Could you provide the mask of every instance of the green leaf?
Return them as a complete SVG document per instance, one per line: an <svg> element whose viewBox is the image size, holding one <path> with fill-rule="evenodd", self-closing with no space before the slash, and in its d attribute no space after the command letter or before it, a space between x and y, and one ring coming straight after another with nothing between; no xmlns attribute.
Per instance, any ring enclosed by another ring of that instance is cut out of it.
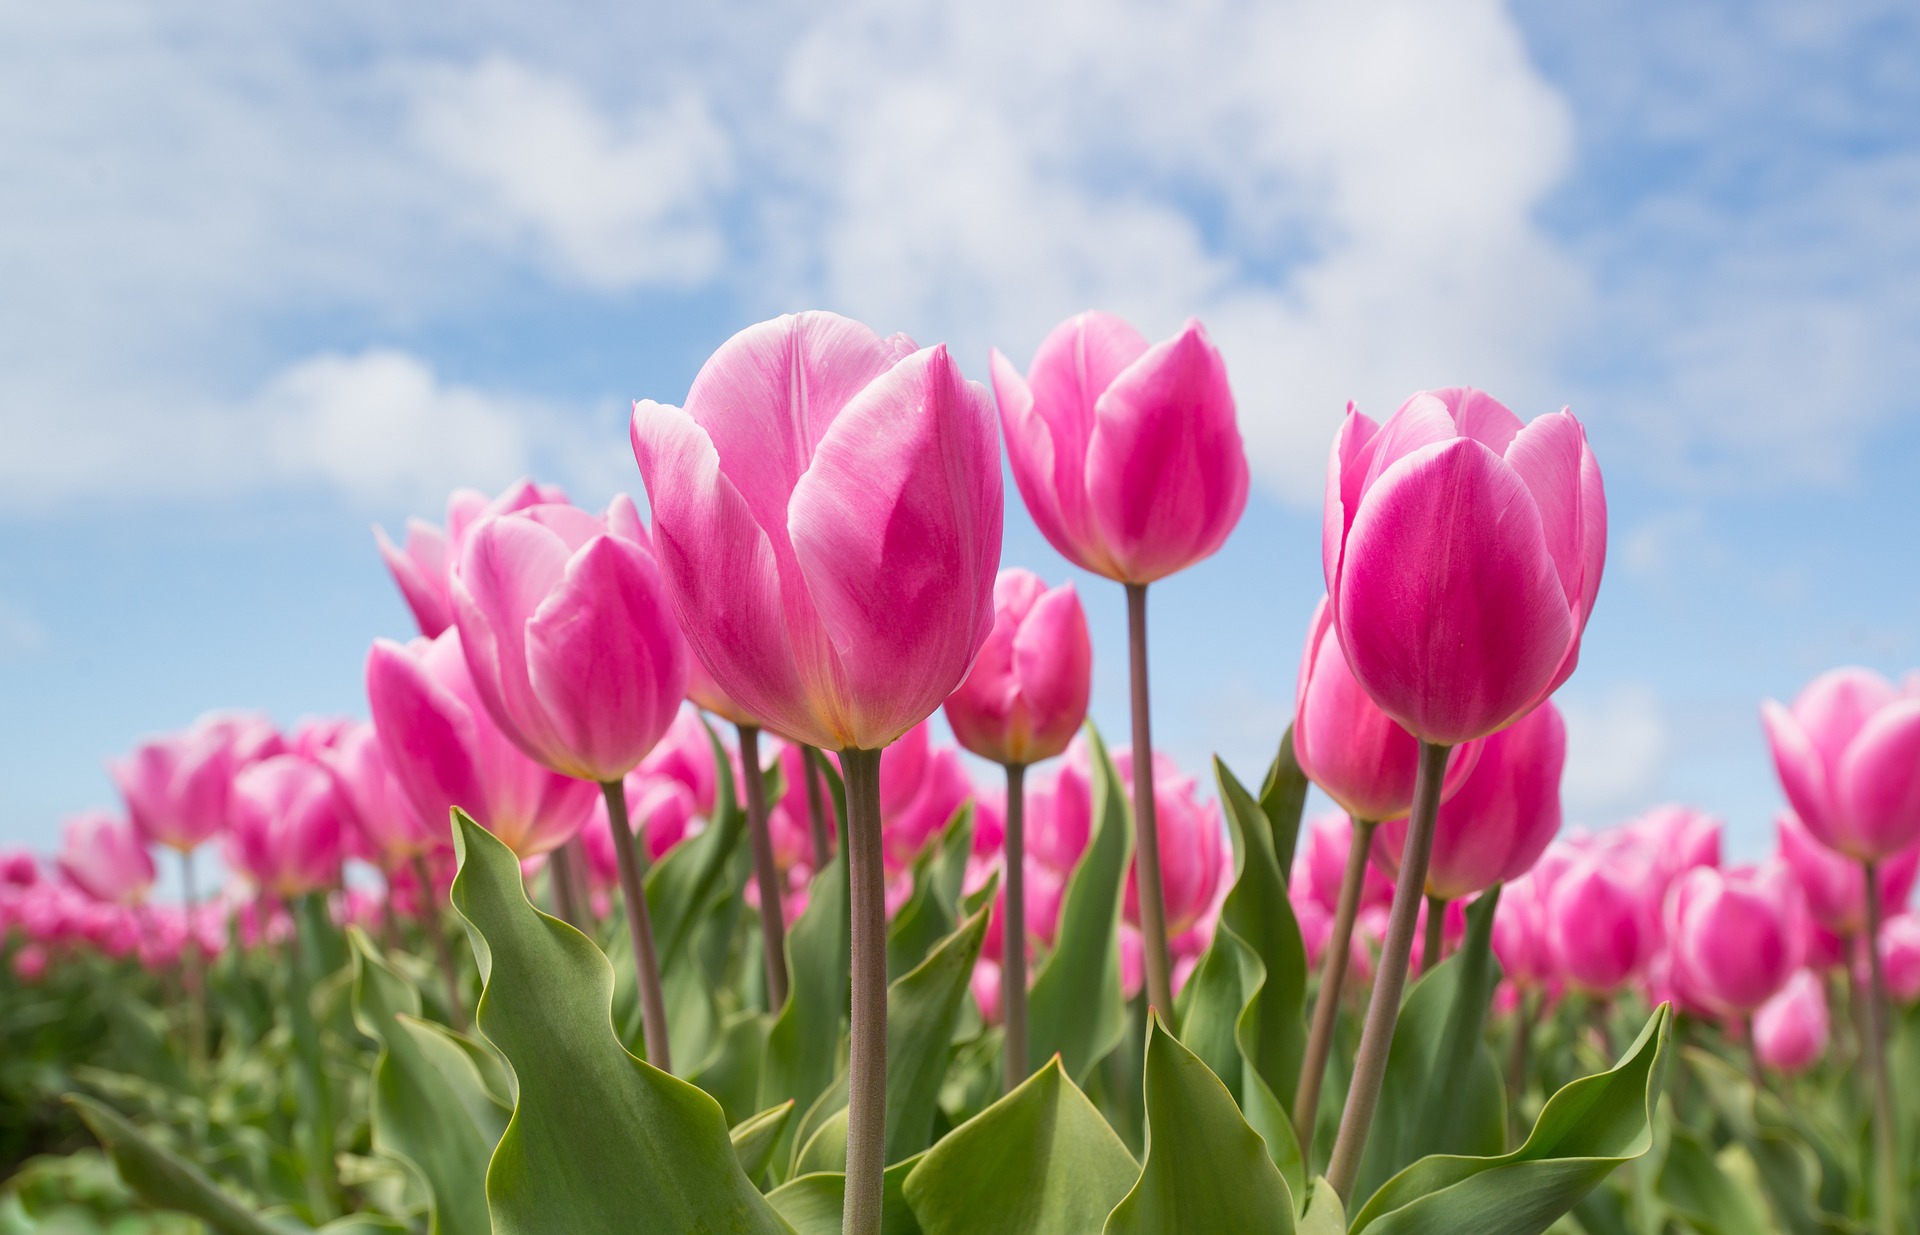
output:
<svg viewBox="0 0 1920 1235"><path fill-rule="evenodd" d="M1310 785L1294 754L1292 724L1288 725L1282 737L1279 750L1265 777L1259 797L1259 805L1271 828L1272 850L1282 875L1289 877L1298 839L1307 795Z"/></svg>
<svg viewBox="0 0 1920 1235"><path fill-rule="evenodd" d="M758 1105L764 1108L791 1099L803 1116L831 1085L840 1069L840 1043L849 1001L850 949L850 901L845 845L840 847L831 863L813 878L807 907L791 927L786 943L791 978L788 998L769 1031L761 1067ZM774 1162L784 1167L787 1154L776 1152ZM792 1144L794 1132L783 1133L782 1145Z"/></svg>
<svg viewBox="0 0 1920 1235"><path fill-rule="evenodd" d="M1296 1225L1297 1235L1346 1235L1348 1228L1343 1206L1336 1190L1322 1177L1316 1177L1309 1186L1303 1211Z"/></svg>
<svg viewBox="0 0 1920 1235"><path fill-rule="evenodd" d="M823 1120L801 1144L793 1173L799 1175L827 1172L844 1172L849 1131L849 1109L843 1105Z"/></svg>
<svg viewBox="0 0 1920 1235"><path fill-rule="evenodd" d="M1731 1175L1723 1171L1713 1152L1684 1126L1675 1126L1656 1183L1657 1194L1668 1207L1703 1235L1754 1235L1774 1229L1765 1210L1750 1191L1740 1186Z"/></svg>
<svg viewBox="0 0 1920 1235"><path fill-rule="evenodd" d="M820 1172L801 1176L770 1193L768 1200L793 1227L798 1235L841 1235L844 1205L845 1175L837 1172ZM922 1235L922 1231L902 1193L903 1181L921 1159L918 1155L886 1168L883 1177L882 1235Z"/></svg>
<svg viewBox="0 0 1920 1235"><path fill-rule="evenodd" d="M1698 1078L1708 1098L1757 1168L1758 1179L1782 1228L1793 1235L1838 1235L1858 1228L1844 1217L1827 1211L1821 1204L1827 1170L1811 1130L1772 1094L1757 1091L1746 1076L1717 1057L1691 1047L1680 1050L1681 1062Z"/></svg>
<svg viewBox="0 0 1920 1235"><path fill-rule="evenodd" d="M1093 771L1091 832L1086 849L1070 877L1063 896L1055 948L1040 967L1029 994L1029 1059L1045 1058L1058 1053L1068 1074L1078 1081L1119 1043L1125 1031L1125 1004L1121 986L1118 930L1132 845L1128 800L1097 730L1088 725Z"/></svg>
<svg viewBox="0 0 1920 1235"><path fill-rule="evenodd" d="M717 769L716 803L709 826L696 836L672 849L646 873L645 890L663 972L678 966L687 955L687 944L702 917L727 890L727 870L746 828L745 812L738 805L731 768L733 763L710 726L706 726Z"/></svg>
<svg viewBox="0 0 1920 1235"><path fill-rule="evenodd" d="M756 1110L767 1023L765 1015L755 1012L740 1012L726 1019L721 1028L716 1046L702 1066L686 1078L717 1099L728 1119L737 1123Z"/></svg>
<svg viewBox="0 0 1920 1235"><path fill-rule="evenodd" d="M985 936L990 910L984 906L936 947L921 964L892 984L888 993L887 1058L886 1161L895 1163L921 1151L930 1143L940 1089L947 1070L954 1030L969 989L969 982Z"/></svg>
<svg viewBox="0 0 1920 1235"><path fill-rule="evenodd" d="M1074 1085L1057 1056L1011 1093L940 1140L905 1177L904 1194L924 1235L1083 1235L1098 1229L1138 1176L1138 1166L1106 1121Z"/></svg>
<svg viewBox="0 0 1920 1235"><path fill-rule="evenodd" d="M536 911L525 896L517 860L506 847L457 809L455 839L459 865L452 900L467 925L485 985L476 1018L483 1033L499 1048L518 1079L518 1103L488 1171L486 1189L495 1235L583 1235L697 1231L778 1235L788 1229L739 1168L719 1105L704 1092L634 1058L618 1042L611 1019L612 969L594 944L569 926Z"/></svg>
<svg viewBox="0 0 1920 1235"><path fill-rule="evenodd" d="M1481 1032L1498 968L1490 953L1493 898L1484 896L1469 910L1469 933L1460 950L1420 978L1401 1009L1390 1051L1387 1071L1363 1161L1349 1204L1357 1209L1387 1178L1434 1152L1491 1157L1506 1148L1505 1090L1501 1075Z"/></svg>
<svg viewBox="0 0 1920 1235"><path fill-rule="evenodd" d="M789 1100L738 1122L729 1132L729 1138L744 1173L750 1178L758 1178L765 1170L794 1112L795 1103Z"/></svg>
<svg viewBox="0 0 1920 1235"><path fill-rule="evenodd" d="M1612 1070L1575 1080L1549 1099L1525 1145L1500 1157L1433 1156L1421 1160L1392 1178L1371 1197L1353 1219L1352 1232L1372 1231L1373 1235L1536 1235L1549 1227L1616 1168L1645 1154L1652 1144L1652 1116L1663 1086L1671 1008L1663 1004L1657 1009L1623 1059Z"/></svg>
<svg viewBox="0 0 1920 1235"><path fill-rule="evenodd" d="M428 1235L491 1235L484 1187L488 1162L507 1122L508 1112L496 1106L467 1056L434 1036L417 1037L398 1018L419 1016L422 1004L417 990L387 964L364 933L355 926L349 930L354 973L352 1009L356 1027L381 1045L370 1076L371 1135L374 1152L397 1161L417 1176L429 1199ZM455 1088L462 1064L468 1076L464 1091ZM438 1047L443 1053L438 1062L427 1054Z"/></svg>
<svg viewBox="0 0 1920 1235"><path fill-rule="evenodd" d="M122 1180L149 1205L189 1214L207 1223L219 1235L287 1235L301 1228L257 1214L226 1193L200 1169L151 1140L112 1109L83 1095L69 1094L64 1098L109 1152Z"/></svg>
<svg viewBox="0 0 1920 1235"><path fill-rule="evenodd" d="M1107 1235L1173 1235L1178 1232L1251 1231L1287 1235L1295 1229L1292 1193L1268 1154L1264 1141L1243 1118L1233 1097L1201 1060L1168 1033L1155 1014L1150 1019L1145 1070L1146 1152L1139 1180L1109 1216L1104 1228Z"/></svg>
<svg viewBox="0 0 1920 1235"><path fill-rule="evenodd" d="M936 838L916 859L913 870L913 892L889 926L887 945L889 981L897 978L921 963L933 945L953 931L960 916L960 895L970 852L975 819L971 798L958 807Z"/></svg>

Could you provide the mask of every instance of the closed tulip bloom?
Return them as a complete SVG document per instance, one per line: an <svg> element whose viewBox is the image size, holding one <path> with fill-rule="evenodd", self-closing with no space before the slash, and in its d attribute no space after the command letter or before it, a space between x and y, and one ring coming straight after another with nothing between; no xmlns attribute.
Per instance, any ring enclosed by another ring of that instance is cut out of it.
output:
<svg viewBox="0 0 1920 1235"><path fill-rule="evenodd" d="M233 726L223 721L198 723L188 730L143 742L126 759L110 762L109 769L125 801L132 824L148 841L187 853L226 827L231 780L237 768Z"/></svg>
<svg viewBox="0 0 1920 1235"><path fill-rule="evenodd" d="M1487 739L1466 782L1439 809L1426 887L1429 895L1454 901L1516 877L1530 869L1559 831L1562 821L1560 782L1565 759L1566 729L1556 706L1547 700L1517 723ZM1385 823L1375 831L1374 856L1388 871L1397 872L1407 828L1406 819Z"/></svg>
<svg viewBox="0 0 1920 1235"><path fill-rule="evenodd" d="M636 771L623 782L630 819L637 836L643 839L650 862L664 857L673 847L699 830L700 817L692 794L679 780ZM604 800L595 804L590 822L580 835L589 858L591 879L597 887L614 887L618 878L617 858Z"/></svg>
<svg viewBox="0 0 1920 1235"><path fill-rule="evenodd" d="M1697 866L1720 866L1724 824L1720 819L1706 812L1684 804L1670 803L1655 807L1616 830L1624 838L1631 839L1650 859L1649 875L1655 889L1654 900L1656 907L1663 904L1666 891L1680 875Z"/></svg>
<svg viewBox="0 0 1920 1235"><path fill-rule="evenodd" d="M1534 989L1546 986L1559 974L1549 936L1549 905L1553 882L1543 878L1543 872L1536 868L1504 887L1497 905L1491 944L1506 979L1519 989Z"/></svg>
<svg viewBox="0 0 1920 1235"><path fill-rule="evenodd" d="M1085 716L1091 689L1091 643L1085 616L1071 582L1050 590L1030 571L1012 567L999 573L994 588L995 622L967 678L945 703L946 716L958 742L972 753L1002 764L1026 765L1061 754L1075 737Z"/></svg>
<svg viewBox="0 0 1920 1235"><path fill-rule="evenodd" d="M885 754L881 761L883 840L889 870L906 871L974 792L958 752L949 746L927 751L917 779L906 789L896 780L892 786L897 791L890 796ZM895 747L909 743L905 739Z"/></svg>
<svg viewBox="0 0 1920 1235"><path fill-rule="evenodd" d="M1804 955L1805 911L1799 888L1782 863L1772 862L1725 872L1705 867L1694 868L1678 881L1668 897L1666 930L1675 970L1673 980L1725 1016L1749 1015L1779 991L1794 971L1800 968Z"/></svg>
<svg viewBox="0 0 1920 1235"><path fill-rule="evenodd" d="M69 819L63 827L63 843L57 859L60 870L69 881L99 901L127 906L141 902L156 878L156 869L144 838L128 824L103 811L93 811Z"/></svg>
<svg viewBox="0 0 1920 1235"><path fill-rule="evenodd" d="M1334 633L1329 603L1323 596L1313 616L1297 680L1293 735L1294 755L1303 772L1352 817L1374 822L1404 817L1412 807L1419 742L1378 707L1354 677ZM1451 753L1442 792L1443 800L1457 791L1479 757L1479 743L1464 743Z"/></svg>
<svg viewBox="0 0 1920 1235"><path fill-rule="evenodd" d="M22 849L0 851L0 891L30 887L39 882L39 870L37 861L29 851Z"/></svg>
<svg viewBox="0 0 1920 1235"><path fill-rule="evenodd" d="M1821 675L1805 688L1790 709L1770 700L1763 704L1762 717L1783 790L1809 832L1823 844L1858 861L1883 861L1920 842L1920 694L1900 690L1878 674L1862 668L1841 668Z"/></svg>
<svg viewBox="0 0 1920 1235"><path fill-rule="evenodd" d="M1382 426L1351 408L1332 451L1323 525L1323 560L1334 629L1354 675L1382 710L1423 741L1450 745L1494 733L1530 711L1571 675L1600 583L1606 543L1606 504L1599 470L1579 422L1566 410L1523 424L1512 412L1479 390L1457 388L1416 393Z"/></svg>
<svg viewBox="0 0 1920 1235"><path fill-rule="evenodd" d="M1332 812L1309 820L1298 857L1304 881L1313 897L1327 914L1335 912L1353 835L1353 822L1346 813ZM1394 889L1392 878L1370 861L1365 869L1358 906L1363 910L1372 907L1384 907L1390 904Z"/></svg>
<svg viewBox="0 0 1920 1235"><path fill-rule="evenodd" d="M1130 324L1110 314L1088 311L1061 324L1043 341L1025 378L996 349L991 358L992 378L1014 477L1029 510L1048 541L1075 565L1122 583L1147 584L1181 570L1215 553L1240 519L1248 496L1249 473L1224 362L1199 322L1190 320L1177 336L1150 346Z"/></svg>
<svg viewBox="0 0 1920 1235"><path fill-rule="evenodd" d="M779 743L776 756L782 771L783 797L769 805L769 829L777 864L782 871L804 866L810 872L814 865L811 843L811 818L803 746L783 741ZM825 789L823 784L824 825L830 844L837 835L838 827L832 808L824 801Z"/></svg>
<svg viewBox="0 0 1920 1235"><path fill-rule="evenodd" d="M328 888L339 882L343 837L347 825L332 775L316 763L296 755L277 755L246 768L235 779L233 795L233 824L226 846L227 861L266 891L285 899Z"/></svg>
<svg viewBox="0 0 1920 1235"><path fill-rule="evenodd" d="M456 627L404 647L383 639L374 644L367 661L367 688L375 727L393 773L423 819L446 822L451 808L458 805L523 858L544 854L574 836L585 823L599 792L593 784L549 771L522 754L491 719L472 680Z"/></svg>
<svg viewBox="0 0 1920 1235"><path fill-rule="evenodd" d="M859 323L828 313L805 313L751 326L724 344L697 375L683 409L641 400L634 408L631 438L653 512L655 546L667 587L694 653L727 696L768 728L790 739L830 749L882 749L935 710L964 678L993 623L992 587L1000 553L1002 501L998 446L985 389L964 379L943 345L919 350L904 335L883 339Z"/></svg>
<svg viewBox="0 0 1920 1235"><path fill-rule="evenodd" d="M475 687L495 723L528 756L552 770L597 783L616 782L640 763L673 721L687 688L686 650L630 500L620 496L603 519L566 505L548 504L483 519L469 532L453 587L456 622Z"/></svg>
<svg viewBox="0 0 1920 1235"><path fill-rule="evenodd" d="M1801 888L1809 914L1815 923L1836 935L1844 937L1857 936L1866 929L1866 885L1863 865L1833 851L1814 838L1792 812L1785 812L1776 820L1780 858ZM1906 905L1920 871L1920 848L1908 848L1878 865L1876 876L1886 913L1896 913Z"/></svg>
<svg viewBox="0 0 1920 1235"><path fill-rule="evenodd" d="M1195 926L1211 906L1222 879L1225 832L1217 801L1198 801L1196 779L1183 774L1168 756L1156 752L1155 792L1156 826L1162 846L1162 876L1169 936L1178 936ZM1129 870L1123 912L1126 922L1140 924L1137 863ZM1122 783L1131 782L1131 747L1116 749L1113 759Z"/></svg>
<svg viewBox="0 0 1920 1235"><path fill-rule="evenodd" d="M714 810L717 793L717 775L712 736L696 710L682 707L665 734L636 770L643 774L663 776L679 781L692 796L696 814L705 818Z"/></svg>
<svg viewBox="0 0 1920 1235"><path fill-rule="evenodd" d="M1559 874L1546 896L1545 913L1549 951L1554 963L1554 974L1575 988L1597 995L1610 995L1624 987L1652 956L1654 939L1639 890L1625 883L1601 860L1590 858Z"/></svg>
<svg viewBox="0 0 1920 1235"><path fill-rule="evenodd" d="M1791 977L1782 990L1753 1014L1754 1051L1765 1066L1789 1075L1805 1071L1825 1054L1830 1038L1829 1012L1824 984L1814 972L1802 969Z"/></svg>
<svg viewBox="0 0 1920 1235"><path fill-rule="evenodd" d="M447 503L447 524L444 530L418 519L408 519L403 546L396 546L378 526L373 529L379 550L423 636L433 638L454 623L451 581L468 528L486 515L508 513L543 503L564 503L567 499L559 488L520 481L492 500L472 489L457 489Z"/></svg>
<svg viewBox="0 0 1920 1235"><path fill-rule="evenodd" d="M349 847L388 873L447 842L440 829L421 816L414 802L394 776L385 751L372 724L363 722L352 725L317 760L333 775L344 813L359 841Z"/></svg>
<svg viewBox="0 0 1920 1235"><path fill-rule="evenodd" d="M1886 918L1878 938L1878 945L1887 992L1896 1001L1904 1005L1920 1000L1920 917L1911 912L1902 912Z"/></svg>

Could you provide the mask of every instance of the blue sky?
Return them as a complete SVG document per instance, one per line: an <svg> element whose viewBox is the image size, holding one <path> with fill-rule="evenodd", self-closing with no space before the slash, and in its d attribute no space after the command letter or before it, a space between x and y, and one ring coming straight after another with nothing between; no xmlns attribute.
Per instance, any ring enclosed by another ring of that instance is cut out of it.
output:
<svg viewBox="0 0 1920 1235"><path fill-rule="evenodd" d="M1244 523L1219 557L1154 589L1155 690L1162 743L1197 772L1211 750L1255 776L1286 721L1302 628L1322 586L1315 529L1327 443L1347 397L1380 415L1417 387L1476 383L1529 416L1569 403L1588 425L1612 498L1612 555L1580 671L1561 695L1572 725L1569 817L1599 825L1672 797L1724 813L1737 852L1764 848L1778 799L1754 709L1836 662L1902 673L1920 662L1914 541L1920 497L1920 13L1896 3L1201 3L749 3L714 19L698 6L342 3L317 10L102 2L0 9L0 767L0 842L51 843L64 814L112 800L100 759L212 706L256 706L278 717L363 710L359 671L368 640L409 630L367 528L437 513L447 488L536 474L593 503L638 484L623 426L632 397L678 401L705 355L740 325L792 308L826 306L954 348L974 378L996 344L1024 363L1051 324L1084 306L1108 307L1161 336L1198 314L1227 352L1257 482ZM1124 734L1123 617L1116 585L1082 579L1097 645L1095 718ZM1067 576L1010 489L1005 561Z"/></svg>

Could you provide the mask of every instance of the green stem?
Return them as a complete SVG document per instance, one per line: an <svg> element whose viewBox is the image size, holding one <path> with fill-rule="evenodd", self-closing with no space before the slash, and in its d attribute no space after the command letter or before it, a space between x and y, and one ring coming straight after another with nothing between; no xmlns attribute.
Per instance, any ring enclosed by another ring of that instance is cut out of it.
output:
<svg viewBox="0 0 1920 1235"><path fill-rule="evenodd" d="M196 923L197 892L192 850L182 850L181 858L183 903L187 928L186 942L182 952L184 982L187 989L188 1017L187 1038L189 1073L195 1084L204 1084L208 1058L208 1030L209 1022L205 958L201 948Z"/></svg>
<svg viewBox="0 0 1920 1235"><path fill-rule="evenodd" d="M1148 676L1146 584L1127 583L1132 723L1132 757L1137 886L1149 1006L1172 1025L1174 1005L1170 979L1171 971L1157 826Z"/></svg>
<svg viewBox="0 0 1920 1235"><path fill-rule="evenodd" d="M1346 1104L1327 1173L1328 1182L1344 1200L1351 1202L1384 1078L1407 975L1416 923L1429 867L1436 818L1449 748L1422 740L1412 809L1391 911Z"/></svg>
<svg viewBox="0 0 1920 1235"><path fill-rule="evenodd" d="M1421 974L1429 973L1441 961L1444 949L1444 921L1449 902L1444 898L1429 894L1426 899L1427 912L1424 933L1421 963Z"/></svg>
<svg viewBox="0 0 1920 1235"><path fill-rule="evenodd" d="M1877 1208L1879 1230L1885 1235L1899 1231L1900 1193L1892 1076L1887 1065L1885 1048L1887 1001L1883 968L1877 943L1883 919L1882 899L1875 861L1863 861L1867 916L1867 927L1863 945L1867 951L1870 982L1866 1005L1865 1044L1870 1086L1874 1097L1873 1115L1877 1173Z"/></svg>
<svg viewBox="0 0 1920 1235"><path fill-rule="evenodd" d="M785 950L784 906L781 896L780 877L772 847L764 778L759 751L759 727L742 723L737 726L742 761L745 799L756 882L760 900L759 912L768 1009L777 1014L786 1002L788 975Z"/></svg>
<svg viewBox="0 0 1920 1235"><path fill-rule="evenodd" d="M300 1066L302 1103L307 1143L307 1186L309 1201L319 1222L324 1222L342 1212L335 1169L335 1133L332 1097L317 1026L312 1013L312 992L322 978L320 924L326 914L324 894L310 893L294 906L297 952L296 963L290 967L289 1004L292 1034Z"/></svg>
<svg viewBox="0 0 1920 1235"><path fill-rule="evenodd" d="M454 1028L464 1031L469 1024L454 954L447 938L443 916L435 895L432 874L423 854L414 854L411 860L412 872L417 883L422 907L421 926L426 932L434 949L444 988L451 1022Z"/></svg>
<svg viewBox="0 0 1920 1235"><path fill-rule="evenodd" d="M1002 1000L1005 1034L1005 1088L1009 1093L1028 1077L1026 929L1024 907L1024 764L1007 764L1004 855L1006 868L1005 911L1002 934Z"/></svg>
<svg viewBox="0 0 1920 1235"><path fill-rule="evenodd" d="M1375 822L1356 819L1352 822L1348 851L1332 927L1323 959L1322 977L1293 1106L1296 1136L1304 1153L1310 1154L1324 1074L1338 1020L1344 981L1349 965L1352 935L1363 888Z"/></svg>
<svg viewBox="0 0 1920 1235"><path fill-rule="evenodd" d="M601 785L612 832L620 885L626 908L642 1010L643 1034L648 1063L664 1072L672 1071L665 1005L648 904L642 879L640 841L634 834L629 818L623 783L612 780Z"/></svg>
<svg viewBox="0 0 1920 1235"><path fill-rule="evenodd" d="M851 1007L849 1061L849 1101L843 1235L880 1235L885 1139L887 1038L887 978L885 896L879 791L879 751L850 749L840 752L847 797L847 837L851 900Z"/></svg>
<svg viewBox="0 0 1920 1235"><path fill-rule="evenodd" d="M823 758L817 748L807 746L802 748L803 764L805 771L810 833L815 872L823 871L831 859L832 853L831 841L828 828L821 775L816 761Z"/></svg>
<svg viewBox="0 0 1920 1235"><path fill-rule="evenodd" d="M579 930L582 924L573 876L571 857L565 844L548 853L547 870L549 890L555 910L555 916Z"/></svg>

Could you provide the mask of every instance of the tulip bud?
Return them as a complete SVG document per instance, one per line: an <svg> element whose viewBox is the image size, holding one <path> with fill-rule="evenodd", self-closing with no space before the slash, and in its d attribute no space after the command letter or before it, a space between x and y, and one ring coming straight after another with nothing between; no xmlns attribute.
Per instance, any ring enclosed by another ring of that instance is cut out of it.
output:
<svg viewBox="0 0 1920 1235"><path fill-rule="evenodd" d="M1803 969L1794 974L1780 991L1753 1014L1754 1049L1762 1063L1770 1068L1790 1075L1802 1072L1819 1060L1827 1049L1829 1038L1829 1013L1824 985L1815 973Z"/></svg>
<svg viewBox="0 0 1920 1235"><path fill-rule="evenodd" d="M1548 944L1556 975L1574 987L1598 995L1611 995L1626 985L1652 955L1652 932L1639 891L1618 878L1602 859L1590 857L1558 875L1548 893L1545 908Z"/></svg>
<svg viewBox="0 0 1920 1235"><path fill-rule="evenodd" d="M374 529L377 546L423 636L433 639L455 622L451 582L469 528L485 516L510 513L541 503L566 503L562 490L522 480L491 501L472 489L458 489L448 498L446 531L418 519L408 519L404 547L396 547L378 525Z"/></svg>
<svg viewBox="0 0 1920 1235"><path fill-rule="evenodd" d="M945 712L958 742L972 753L1002 764L1028 765L1061 754L1076 735L1085 716L1091 689L1091 642L1084 613L1071 582L1051 590L1032 572L1012 567L999 573L994 587L995 622L967 678L945 703Z"/></svg>
<svg viewBox="0 0 1920 1235"><path fill-rule="evenodd" d="M321 766L297 755L276 755L242 771L233 786L234 818L225 853L230 864L253 879L260 888L288 899L324 889L339 883L344 825L342 806L332 778Z"/></svg>
<svg viewBox="0 0 1920 1235"><path fill-rule="evenodd" d="M123 905L141 903L156 877L156 869L145 840L131 826L104 812L96 811L70 818L63 827L63 845L57 860L61 871L69 881L99 901Z"/></svg>
<svg viewBox="0 0 1920 1235"><path fill-rule="evenodd" d="M1801 889L1812 920L1828 931L1845 938L1860 935L1866 928L1865 872L1861 864L1834 851L1818 841L1792 812L1783 812L1776 822L1780 857ZM1905 906L1920 872L1920 846L1900 852L1878 865L1877 878L1885 913L1894 914Z"/></svg>
<svg viewBox="0 0 1920 1235"><path fill-rule="evenodd" d="M214 713L202 717L188 730L141 743L127 760L110 762L109 769L124 798L132 825L149 841L186 853L228 827L231 780L243 767L284 750L284 742L266 719L244 713Z"/></svg>
<svg viewBox="0 0 1920 1235"><path fill-rule="evenodd" d="M1770 699L1762 707L1762 717L1782 786L1808 832L1828 847L1859 861L1882 861L1920 842L1920 695L1902 692L1883 677L1863 668L1833 669L1812 681L1788 710Z"/></svg>
<svg viewBox="0 0 1920 1235"><path fill-rule="evenodd" d="M421 817L412 801L393 774L373 725L361 722L350 727L317 760L333 776L345 817L359 840L353 851L390 873L415 857L445 843L440 830Z"/></svg>
<svg viewBox="0 0 1920 1235"><path fill-rule="evenodd" d="M1920 916L1909 911L1890 916L1883 922L1878 941L1884 979L1889 996L1901 1004L1910 1004L1920 999Z"/></svg>
<svg viewBox="0 0 1920 1235"><path fill-rule="evenodd" d="M1772 862L1759 867L1745 867L1726 872L1700 866L1679 879L1668 898L1666 932L1672 955L1672 982L1725 1016L1747 1016L1779 991L1794 971L1800 968L1804 954L1805 910L1800 890L1781 863Z"/></svg>

